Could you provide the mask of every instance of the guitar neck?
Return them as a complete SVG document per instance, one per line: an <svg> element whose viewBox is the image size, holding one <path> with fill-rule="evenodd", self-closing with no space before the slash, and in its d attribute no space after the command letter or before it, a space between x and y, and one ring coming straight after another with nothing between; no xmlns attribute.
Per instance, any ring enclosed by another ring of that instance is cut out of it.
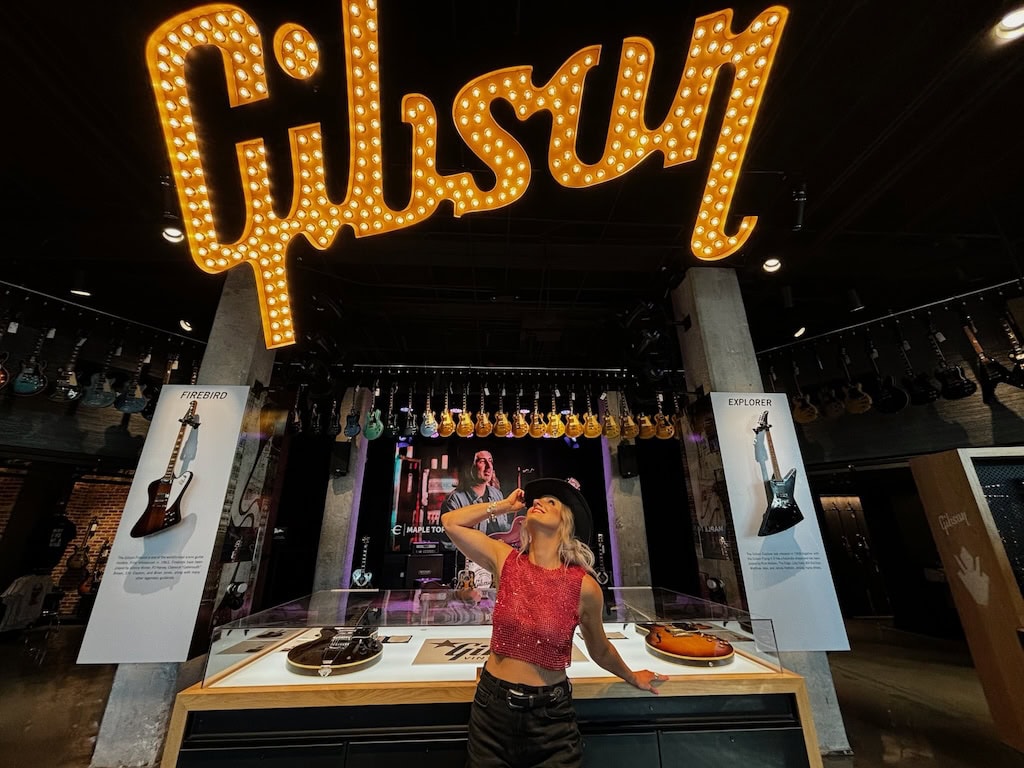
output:
<svg viewBox="0 0 1024 768"><path fill-rule="evenodd" d="M773 475L772 479L781 479L781 474L773 442L770 431L770 429L765 429L766 441L772 466Z"/></svg>
<svg viewBox="0 0 1024 768"><path fill-rule="evenodd" d="M174 470L176 466L186 430L195 414L197 404L194 400L185 418L182 419L182 423L178 433L176 441L169 460L166 472L163 479L168 482L172 480L174 476Z"/></svg>
<svg viewBox="0 0 1024 768"><path fill-rule="evenodd" d="M1015 332L1007 319L1003 317L1000 319L1001 325L1010 343L1012 351L1012 356L1015 361L1019 362L1024 359L1024 351Z"/></svg>
<svg viewBox="0 0 1024 768"><path fill-rule="evenodd" d="M988 357L976 336L974 331L969 324L964 324L963 329L975 352L980 359L985 359Z"/></svg>

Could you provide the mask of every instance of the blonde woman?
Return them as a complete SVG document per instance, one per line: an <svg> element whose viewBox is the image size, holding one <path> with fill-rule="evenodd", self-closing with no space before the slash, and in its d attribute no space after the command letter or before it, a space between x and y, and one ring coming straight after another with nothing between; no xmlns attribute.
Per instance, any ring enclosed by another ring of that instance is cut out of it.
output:
<svg viewBox="0 0 1024 768"><path fill-rule="evenodd" d="M565 670L570 664L573 634L578 625L591 660L638 689L658 693L653 684L668 678L647 670L631 671L606 637L602 622L603 594L593 574L594 555L585 542L590 539L592 514L584 497L572 483L544 477L511 492L504 500L474 504L447 512L440 518L451 541L465 556L494 574L498 590L492 621L491 654L484 667L471 710L467 765L473 768L546 766L555 768L581 765L582 747ZM520 551L479 531L479 524L503 514L513 514L527 508Z"/></svg>

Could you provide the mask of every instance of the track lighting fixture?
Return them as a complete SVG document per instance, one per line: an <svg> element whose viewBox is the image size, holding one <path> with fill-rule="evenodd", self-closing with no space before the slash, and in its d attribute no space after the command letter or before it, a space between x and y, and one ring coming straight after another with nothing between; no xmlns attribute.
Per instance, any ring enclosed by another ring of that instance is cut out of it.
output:
<svg viewBox="0 0 1024 768"><path fill-rule="evenodd" d="M185 236L182 222L178 210L178 206L170 178L165 176L161 180L163 200L162 228L161 233L163 238L170 243L179 243L183 241Z"/></svg>
<svg viewBox="0 0 1024 768"><path fill-rule="evenodd" d="M795 206L795 215L792 231L801 231L803 228L805 207L807 199L807 190L806 183L802 182L793 191L793 199Z"/></svg>
<svg viewBox="0 0 1024 768"><path fill-rule="evenodd" d="M85 274L83 270L76 270L74 274L72 286L70 289L70 293L76 296L83 297L88 297L92 295L90 290L89 292L85 278Z"/></svg>
<svg viewBox="0 0 1024 768"><path fill-rule="evenodd" d="M770 257L763 262L762 269L767 273L775 273L781 269L782 263L780 259L776 257Z"/></svg>
<svg viewBox="0 0 1024 768"><path fill-rule="evenodd" d="M863 310L865 306L856 290L851 288L846 292L848 308L850 312L857 312Z"/></svg>

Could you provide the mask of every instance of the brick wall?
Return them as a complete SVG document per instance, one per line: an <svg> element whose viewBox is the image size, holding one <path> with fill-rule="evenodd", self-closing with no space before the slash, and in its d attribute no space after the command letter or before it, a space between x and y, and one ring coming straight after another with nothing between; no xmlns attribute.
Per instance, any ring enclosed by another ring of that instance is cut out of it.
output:
<svg viewBox="0 0 1024 768"><path fill-rule="evenodd" d="M0 469L0 539L2 539L19 493L23 484L25 472L20 470Z"/></svg>
<svg viewBox="0 0 1024 768"><path fill-rule="evenodd" d="M97 564L97 557L104 543L112 544L130 488L130 478L111 478L96 476L85 476L76 482L65 510L67 517L76 525L78 532L76 539L70 543L63 557L52 572L52 581L67 593L61 602L61 614L74 615L78 613L80 598L78 589L84 578L92 573ZM76 546L84 543L88 546L89 565L87 569L68 570L66 562ZM92 520L97 521L97 528L92 535L87 535Z"/></svg>

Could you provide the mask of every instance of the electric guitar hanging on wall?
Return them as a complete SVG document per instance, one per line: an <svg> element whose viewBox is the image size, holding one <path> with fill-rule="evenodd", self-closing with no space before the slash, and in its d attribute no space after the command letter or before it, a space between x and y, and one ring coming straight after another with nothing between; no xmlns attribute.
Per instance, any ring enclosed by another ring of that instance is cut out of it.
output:
<svg viewBox="0 0 1024 768"><path fill-rule="evenodd" d="M514 412L512 418L512 434L514 438L524 438L530 431L530 425L521 409L521 403L522 387L518 387L516 395Z"/></svg>
<svg viewBox="0 0 1024 768"><path fill-rule="evenodd" d="M468 383L464 383L462 401L462 407L456 427L455 431L458 436L463 438L467 438L473 435L475 426L472 419L472 415L468 408Z"/></svg>
<svg viewBox="0 0 1024 768"><path fill-rule="evenodd" d="M83 388L79 386L76 369L76 365L80 350L87 340L86 335L80 335L73 347L67 363L59 370L53 391L48 396L50 400L58 402L72 402L80 399L84 392Z"/></svg>
<svg viewBox="0 0 1024 768"><path fill-rule="evenodd" d="M392 382L389 392L389 400L384 429L383 433L386 438L394 438L398 436L400 432L398 421L398 414L394 409L394 401L398 388L397 382Z"/></svg>
<svg viewBox="0 0 1024 768"><path fill-rule="evenodd" d="M991 402L997 385L1008 381L1010 377L1010 371L1000 362L996 360L986 353L977 337L977 329L970 315L964 309L962 323L963 329L976 355L976 362L975 371L981 389L983 403L987 404Z"/></svg>
<svg viewBox="0 0 1024 768"><path fill-rule="evenodd" d="M949 400L959 400L973 395L977 390L977 385L966 376L962 367L949 362L941 351L940 344L945 341L944 335L936 329L930 311L927 319L928 331L928 339L937 360L937 364L933 370L933 374L940 384L940 393L943 398Z"/></svg>
<svg viewBox="0 0 1024 768"><path fill-rule="evenodd" d="M413 391L412 386L410 383L408 394L406 417L406 421L404 426L401 431L401 436L408 438L415 436L418 430L417 414L414 410L413 401Z"/></svg>
<svg viewBox="0 0 1024 768"><path fill-rule="evenodd" d="M544 436L547 431L547 425L544 420L544 418L539 411L539 388L534 392L534 401L529 430L530 436L534 438L540 438Z"/></svg>
<svg viewBox="0 0 1024 768"><path fill-rule="evenodd" d="M379 438L382 434L384 429L384 425L381 419L380 409L376 407L376 399L379 393L378 383L375 383L372 393L371 403L365 415L363 430L364 435L367 440L373 440Z"/></svg>
<svg viewBox="0 0 1024 768"><path fill-rule="evenodd" d="M81 405L89 407L108 407L112 405L117 395L110 384L110 368L112 360L119 348L119 343L115 341L111 343L99 372L92 374L89 385L86 386L81 401Z"/></svg>
<svg viewBox="0 0 1024 768"><path fill-rule="evenodd" d="M757 534L761 537L772 535L788 530L804 519L795 499L796 468L790 469L785 476L781 475L768 421L768 411L764 411L754 431L755 435L764 433L772 468L772 476L768 483L770 498Z"/></svg>
<svg viewBox="0 0 1024 768"><path fill-rule="evenodd" d="M607 585L609 581L609 576L605 566L605 554L604 533L597 533L596 537L597 541L597 568L595 574L595 578L601 586Z"/></svg>
<svg viewBox="0 0 1024 768"><path fill-rule="evenodd" d="M372 582L373 574L367 567L370 536L363 536L361 539L362 550L361 555L361 564L352 574L351 580L354 587L361 589L370 587Z"/></svg>
<svg viewBox="0 0 1024 768"><path fill-rule="evenodd" d="M909 394L896 384L894 374L883 374L878 364L879 353L869 333L865 330L865 336L867 344L867 353L874 372L873 381L869 384L874 410L884 414L894 414L900 412L909 404L910 400Z"/></svg>
<svg viewBox="0 0 1024 768"><path fill-rule="evenodd" d="M655 437L659 439L670 439L674 437L675 433L675 429L670 420L663 412L663 393L659 392L656 394L657 408L654 416L655 430Z"/></svg>
<svg viewBox="0 0 1024 768"><path fill-rule="evenodd" d="M590 386L586 390L586 411L583 418L583 436L590 439L601 437L603 431L603 427L597 413L593 411Z"/></svg>
<svg viewBox="0 0 1024 768"><path fill-rule="evenodd" d="M152 420L160 394L164 386L169 385L171 377L174 371L178 369L179 363L179 352L172 352L168 354L166 363L164 376L160 384L156 385L152 385L146 389L144 393L148 401L146 405L139 414L148 421Z"/></svg>
<svg viewBox="0 0 1024 768"><path fill-rule="evenodd" d="M450 383L445 386L444 405L441 415L441 420L439 424L437 432L439 437L446 438L450 436L455 432L456 426L452 413L449 407L449 399Z"/></svg>
<svg viewBox="0 0 1024 768"><path fill-rule="evenodd" d="M438 437L438 424L434 413L431 407L431 402L433 386L432 383L428 390L425 407L420 423L419 431L422 436L430 438Z"/></svg>
<svg viewBox="0 0 1024 768"><path fill-rule="evenodd" d="M904 374L901 379L901 383L908 396L912 405L926 405L937 401L940 396L940 391L932 382L929 376L925 373L916 371L909 357L910 345L901 330L899 320L895 320L897 343L897 347L904 364Z"/></svg>
<svg viewBox="0 0 1024 768"><path fill-rule="evenodd" d="M493 433L497 437L507 437L512 431L512 424L509 420L508 416L504 410L504 402L505 388L503 384L499 394L498 407L495 413Z"/></svg>
<svg viewBox="0 0 1024 768"><path fill-rule="evenodd" d="M819 409L803 391L799 380L799 368L796 362L795 358L791 358L792 375L795 391L791 399L791 410L794 421L799 424L808 424L818 420L820 413Z"/></svg>
<svg viewBox="0 0 1024 768"><path fill-rule="evenodd" d="M546 434L550 437L555 438L559 438L563 436L566 430L565 425L562 419L562 415L558 409L557 404L558 389L553 387L551 401L551 410L548 415L548 422L546 430Z"/></svg>
<svg viewBox="0 0 1024 768"><path fill-rule="evenodd" d="M40 333L29 357L21 362L21 370L14 378L12 390L15 395L22 396L31 396L36 395L43 391L48 385L48 378L44 373L47 366L47 361L39 357L46 341L54 336L55 328L45 328Z"/></svg>
<svg viewBox="0 0 1024 768"><path fill-rule="evenodd" d="M576 409L576 393L575 388L570 386L570 399L569 412L566 416L565 421L565 435L573 439L576 439L583 435L583 423Z"/></svg>
<svg viewBox="0 0 1024 768"><path fill-rule="evenodd" d="M1008 313L1000 316L1000 322L1004 332L1011 346L1011 351L1009 355L1013 365L1009 372L1007 383L1013 386L1024 389L1024 347L1019 340Z"/></svg>
<svg viewBox="0 0 1024 768"><path fill-rule="evenodd" d="M144 396L140 382L142 369L150 361L151 351L147 349L139 354L136 367L128 381L115 399L114 408L123 413L129 414L140 413L148 403L148 399Z"/></svg>
<svg viewBox="0 0 1024 768"><path fill-rule="evenodd" d="M187 428L198 429L199 423L196 417L197 401L192 401L186 413L179 421L181 424L164 476L150 483L148 490L149 499L146 509L130 531L130 537L137 538L148 536L165 530L181 522L181 500L193 476L192 471L187 471L178 476L175 471L179 455Z"/></svg>
<svg viewBox="0 0 1024 768"><path fill-rule="evenodd" d="M481 438L489 436L493 431L494 426L486 409L485 396L486 385L482 385L480 393L480 406L476 418L474 426L474 434Z"/></svg>
<svg viewBox="0 0 1024 768"><path fill-rule="evenodd" d="M602 436L608 439L614 439L619 437L621 433L621 427L617 417L607 403L607 390L602 393L602 398L605 402L605 413L602 422Z"/></svg>

